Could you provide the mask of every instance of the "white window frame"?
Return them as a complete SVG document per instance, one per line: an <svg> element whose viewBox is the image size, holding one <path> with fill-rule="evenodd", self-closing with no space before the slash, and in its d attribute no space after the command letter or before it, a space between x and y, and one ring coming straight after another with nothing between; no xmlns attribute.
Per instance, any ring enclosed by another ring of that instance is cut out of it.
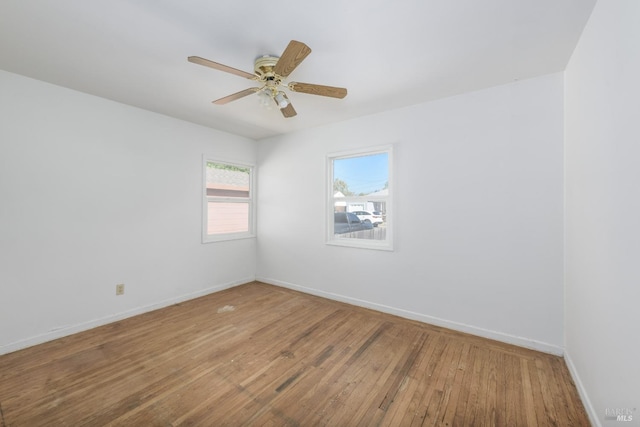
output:
<svg viewBox="0 0 640 427"><path fill-rule="evenodd" d="M202 193L203 197L202 208L202 243L208 243L244 239L256 237L256 213L255 194L256 184L256 168L254 164L239 162L208 155L204 154L202 158ZM234 197L207 196L207 163L210 162L245 168L249 169L250 178L249 187L249 197L244 198ZM244 232L213 234L208 234L208 203L211 201L225 203L247 203L249 212L248 225L248 231Z"/></svg>
<svg viewBox="0 0 640 427"><path fill-rule="evenodd" d="M326 160L327 168L326 203L326 244L330 245L379 250L393 251L393 222L394 218L393 211L393 187L394 183L393 172L393 144L378 146L339 152L329 153ZM386 153L388 156L388 196L351 196L338 198L334 197L334 179L333 160L372 155ZM377 240L350 238L336 238L334 234L334 214L336 201L343 201L347 203L361 203L365 204L370 201L384 201L386 205L386 240Z"/></svg>

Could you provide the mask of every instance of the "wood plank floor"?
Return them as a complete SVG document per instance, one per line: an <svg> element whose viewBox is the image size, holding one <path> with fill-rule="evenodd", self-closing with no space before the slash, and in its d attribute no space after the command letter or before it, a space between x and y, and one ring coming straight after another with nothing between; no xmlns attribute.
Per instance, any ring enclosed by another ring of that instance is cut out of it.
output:
<svg viewBox="0 0 640 427"><path fill-rule="evenodd" d="M247 284L6 355L0 357L0 426L11 426L225 426L249 425L282 426L589 426L588 419L562 358L532 351L256 282Z"/></svg>

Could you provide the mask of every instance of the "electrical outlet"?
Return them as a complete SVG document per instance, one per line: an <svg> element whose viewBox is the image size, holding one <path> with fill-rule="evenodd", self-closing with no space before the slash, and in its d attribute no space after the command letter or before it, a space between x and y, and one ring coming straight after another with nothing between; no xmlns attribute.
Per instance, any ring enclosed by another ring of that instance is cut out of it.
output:
<svg viewBox="0 0 640 427"><path fill-rule="evenodd" d="M124 293L124 284L117 284L116 287L116 295L123 295Z"/></svg>

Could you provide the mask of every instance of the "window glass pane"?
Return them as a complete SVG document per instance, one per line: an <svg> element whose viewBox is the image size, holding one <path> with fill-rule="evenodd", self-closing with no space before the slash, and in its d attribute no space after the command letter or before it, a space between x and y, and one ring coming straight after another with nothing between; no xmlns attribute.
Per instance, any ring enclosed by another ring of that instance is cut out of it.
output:
<svg viewBox="0 0 640 427"><path fill-rule="evenodd" d="M249 202L244 202L235 203L231 202L222 202L208 201L207 230L207 234L240 233L249 231Z"/></svg>
<svg viewBox="0 0 640 427"><path fill-rule="evenodd" d="M363 248L384 249L392 250L392 238L391 225L388 221L387 210L390 206L390 167L392 152L390 147L379 150L373 150L333 157L329 157L331 174L329 178L331 204L333 208L329 219L328 242L343 245Z"/></svg>
<svg viewBox="0 0 640 427"><path fill-rule="evenodd" d="M337 201L334 204L334 237L342 239L347 238L373 240L386 240L387 236L386 215L386 201L381 201L347 202Z"/></svg>
<svg viewBox="0 0 640 427"><path fill-rule="evenodd" d="M388 195L388 153L385 152L362 156L334 159L333 164L333 182L335 195L350 196L381 195Z"/></svg>
<svg viewBox="0 0 640 427"><path fill-rule="evenodd" d="M211 162L207 162L206 173L206 195L218 197L231 197L248 198L250 195L250 168L241 167L233 165Z"/></svg>

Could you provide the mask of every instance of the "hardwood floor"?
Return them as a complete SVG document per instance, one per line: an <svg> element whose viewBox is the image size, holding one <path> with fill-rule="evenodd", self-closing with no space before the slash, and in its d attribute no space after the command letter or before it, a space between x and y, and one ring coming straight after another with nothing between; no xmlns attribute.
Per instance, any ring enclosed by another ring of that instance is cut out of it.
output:
<svg viewBox="0 0 640 427"><path fill-rule="evenodd" d="M492 426L586 426L590 424L562 358L532 351L256 282L224 291L0 357L0 426L173 426L177 425L356 426Z"/></svg>

